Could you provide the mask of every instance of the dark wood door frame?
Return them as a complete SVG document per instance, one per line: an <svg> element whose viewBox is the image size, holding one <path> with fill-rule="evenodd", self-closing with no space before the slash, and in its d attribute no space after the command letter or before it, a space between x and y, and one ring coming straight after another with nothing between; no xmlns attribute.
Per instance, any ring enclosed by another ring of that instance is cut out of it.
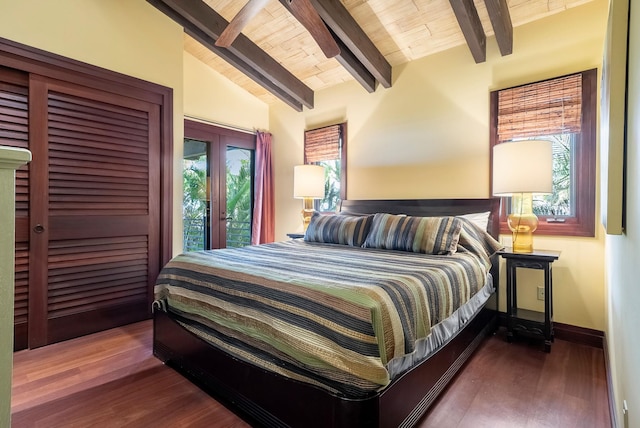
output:
<svg viewBox="0 0 640 428"><path fill-rule="evenodd" d="M228 146L252 150L256 150L255 136L251 134L192 120L184 119L185 137L209 143L207 152L211 171L221 171L226 170L225 162L226 152ZM211 224L218 227L210 227L209 234L212 248L220 248L222 242L226 242L226 223L221 220L227 216L226 209L226 200L221 196L226 194L226 174L215 174L210 177L211 196L210 209Z"/></svg>

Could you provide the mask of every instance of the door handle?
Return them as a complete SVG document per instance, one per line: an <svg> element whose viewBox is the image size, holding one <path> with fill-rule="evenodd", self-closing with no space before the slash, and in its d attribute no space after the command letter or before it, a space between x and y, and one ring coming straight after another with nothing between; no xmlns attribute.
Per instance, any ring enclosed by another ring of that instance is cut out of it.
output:
<svg viewBox="0 0 640 428"><path fill-rule="evenodd" d="M44 226L40 225L42 224L37 224L33 229L34 232L39 234L44 232L45 230Z"/></svg>

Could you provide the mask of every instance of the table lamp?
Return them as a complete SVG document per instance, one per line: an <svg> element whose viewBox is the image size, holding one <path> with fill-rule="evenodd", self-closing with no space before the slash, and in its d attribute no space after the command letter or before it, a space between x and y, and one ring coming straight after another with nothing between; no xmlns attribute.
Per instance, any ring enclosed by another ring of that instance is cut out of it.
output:
<svg viewBox="0 0 640 428"><path fill-rule="evenodd" d="M552 145L551 141L533 140L509 142L497 144L493 147L493 195L498 196L512 196L511 212L508 216L508 224L513 236L513 252L529 253L533 251L533 233L538 227L538 218L533 212L533 200L532 193L552 193L553 188L552 177L553 160Z"/></svg>
<svg viewBox="0 0 640 428"><path fill-rule="evenodd" d="M305 165L299 165L294 167L294 198L299 198L303 199L303 206L302 213L304 232L307 228L314 210L313 199L320 199L324 198L325 190L325 182L324 167L317 165L307 164Z"/></svg>

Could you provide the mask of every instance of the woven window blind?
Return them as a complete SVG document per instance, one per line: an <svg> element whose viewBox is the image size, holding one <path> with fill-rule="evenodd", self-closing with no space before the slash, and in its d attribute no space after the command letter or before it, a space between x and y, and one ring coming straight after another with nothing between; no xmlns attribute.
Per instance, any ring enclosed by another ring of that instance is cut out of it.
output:
<svg viewBox="0 0 640 428"><path fill-rule="evenodd" d="M341 159L342 128L342 124L338 124L312 130L305 131L304 154L304 163L313 163L317 162L337 159Z"/></svg>
<svg viewBox="0 0 640 428"><path fill-rule="evenodd" d="M582 106L582 73L563 77L503 90L498 92L498 138L500 142L521 138L568 133L579 133L581 128Z"/></svg>

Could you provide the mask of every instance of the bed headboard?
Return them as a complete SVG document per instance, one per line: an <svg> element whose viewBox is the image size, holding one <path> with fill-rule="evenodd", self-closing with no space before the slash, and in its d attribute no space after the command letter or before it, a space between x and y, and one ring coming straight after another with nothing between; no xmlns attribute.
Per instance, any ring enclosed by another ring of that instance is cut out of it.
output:
<svg viewBox="0 0 640 428"><path fill-rule="evenodd" d="M488 232L496 239L498 239L499 231L499 214L500 198L490 198L488 199L423 199L401 200L345 200L341 202L340 212L358 214L372 214L377 213L404 214L414 216L434 216L457 215L490 211L491 213L488 226Z"/></svg>
<svg viewBox="0 0 640 428"><path fill-rule="evenodd" d="M356 214L372 214L379 213L402 214L414 216L437 216L458 215L491 211L487 231L498 241L500 228L499 219L500 198L490 198L488 199L424 199L402 200L345 200L341 202L340 212ZM498 256L494 254L491 258L492 263L491 272L496 290L499 286L499 263ZM498 303L496 298L491 304L493 310L498 310Z"/></svg>

